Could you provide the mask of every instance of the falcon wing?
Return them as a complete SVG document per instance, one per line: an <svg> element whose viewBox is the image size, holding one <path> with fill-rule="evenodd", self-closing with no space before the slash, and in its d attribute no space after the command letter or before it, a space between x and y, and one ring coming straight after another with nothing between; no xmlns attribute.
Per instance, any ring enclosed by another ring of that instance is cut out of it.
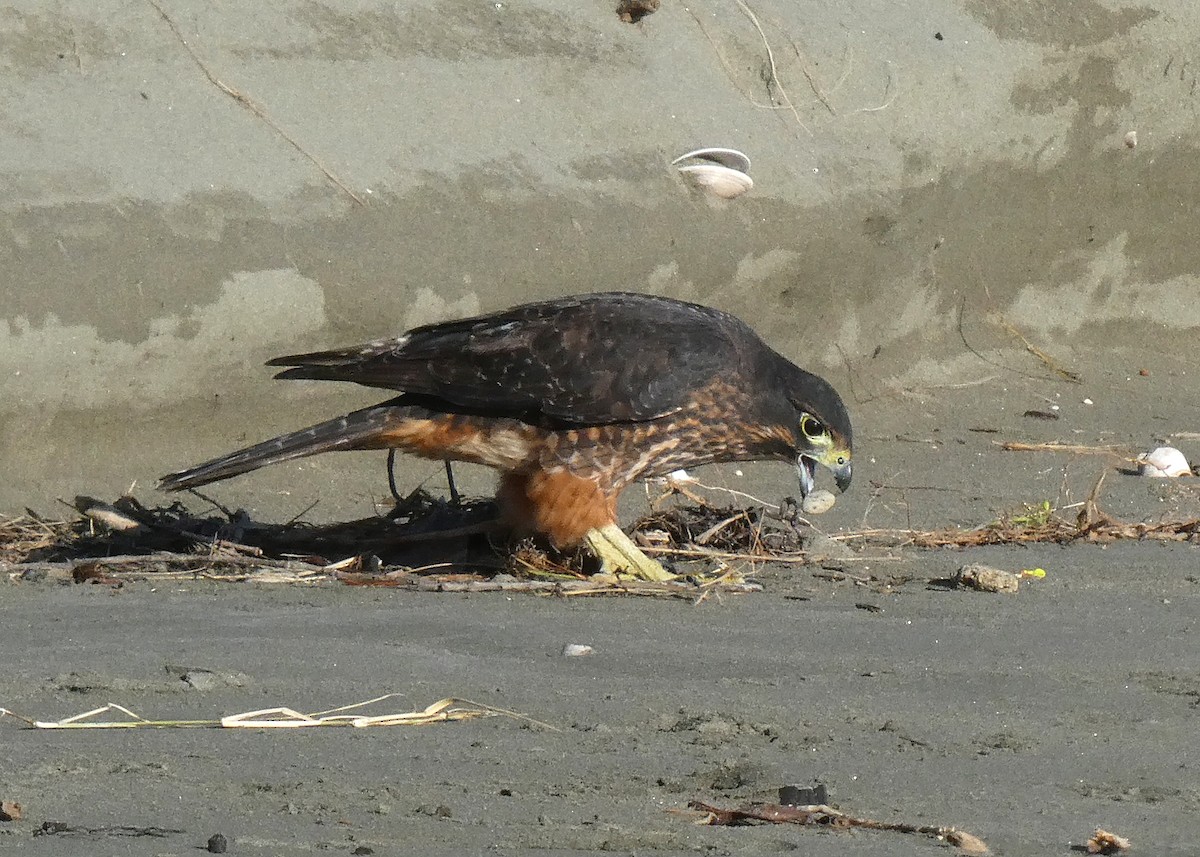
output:
<svg viewBox="0 0 1200 857"><path fill-rule="evenodd" d="M702 306L637 294L608 293L530 304L490 315L416 328L398 339L376 341L359 347L276 358L267 365L290 366L278 378L340 380L432 397L462 409L531 421L541 417L570 424L596 424L648 420L677 411L689 403L693 394L721 374L727 376L747 365L746 351L766 348L752 331L733 316Z"/></svg>

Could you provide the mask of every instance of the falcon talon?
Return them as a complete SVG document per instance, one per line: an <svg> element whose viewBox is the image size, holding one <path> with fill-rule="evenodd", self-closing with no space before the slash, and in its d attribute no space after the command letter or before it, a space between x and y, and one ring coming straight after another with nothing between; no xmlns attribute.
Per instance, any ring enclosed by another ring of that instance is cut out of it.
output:
<svg viewBox="0 0 1200 857"><path fill-rule="evenodd" d="M678 579L676 575L670 573L657 562L644 554L630 538L614 523L587 532L585 542L590 550L601 560L603 573L658 582L665 582Z"/></svg>
<svg viewBox="0 0 1200 857"><path fill-rule="evenodd" d="M817 465L829 469L843 492L851 482L852 433L850 418L838 393L823 379L800 368L767 346L744 321L716 309L655 296L612 292L530 303L487 315L418 327L401 336L344 349L284 356L267 363L282 368L276 378L345 381L398 394L386 401L234 452L160 479L162 490L187 490L279 463L329 451L396 449L429 459L483 464L501 472L497 500L505 526L517 535L539 534L558 550L586 545L606 570L661 581L677 579L619 530L616 513L618 496L632 483L711 463L759 460L791 461L797 469L802 499L813 493Z"/></svg>

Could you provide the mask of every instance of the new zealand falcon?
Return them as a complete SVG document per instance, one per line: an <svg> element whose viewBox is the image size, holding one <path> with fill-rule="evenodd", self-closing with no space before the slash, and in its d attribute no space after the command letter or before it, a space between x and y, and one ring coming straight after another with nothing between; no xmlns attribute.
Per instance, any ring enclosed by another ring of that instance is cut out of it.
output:
<svg viewBox="0 0 1200 857"><path fill-rule="evenodd" d="M386 402L251 446L161 479L164 490L190 489L276 463L333 450L398 449L430 459L480 463L501 471L497 498L504 521L517 533L540 533L561 549L585 543L608 570L659 580L670 577L660 564L646 556L617 526L617 495L634 481L712 462L782 459L796 463L802 494L812 490L817 463L831 470L841 491L851 482L852 428L846 408L833 386L777 354L737 317L700 305L633 293L599 293L526 304L493 314L419 327L398 338L374 341L357 347L276 358L267 365L288 367L276 378L348 381L401 393Z"/></svg>

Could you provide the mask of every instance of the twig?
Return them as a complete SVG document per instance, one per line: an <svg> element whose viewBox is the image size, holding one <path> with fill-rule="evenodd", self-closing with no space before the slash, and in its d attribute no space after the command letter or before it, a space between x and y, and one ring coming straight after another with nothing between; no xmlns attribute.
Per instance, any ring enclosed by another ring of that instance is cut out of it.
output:
<svg viewBox="0 0 1200 857"><path fill-rule="evenodd" d="M795 117L798 124L811 136L813 132L801 120L797 110L787 98L786 92L778 80L772 51L755 17L740 0L736 0L755 24L767 50L773 83L777 86L786 103L782 105L761 103L745 90L737 80L733 70L720 48L699 17L688 7L684 5L684 10L695 22L709 43L733 86L756 108L770 110L790 109Z"/></svg>
<svg viewBox="0 0 1200 857"><path fill-rule="evenodd" d="M1014 441L992 441L1006 451L1041 452L1061 452L1073 454L1083 454L1112 456L1128 461L1135 461L1127 447L1123 447L1119 445L1104 445L1094 446L1070 444L1056 442L1030 443Z"/></svg>
<svg viewBox="0 0 1200 857"><path fill-rule="evenodd" d="M909 834L918 834L955 845L969 855L984 855L988 853L987 845L976 836L953 827L914 824L898 822L887 822L849 815L826 805L790 806L775 804L761 804L733 809L725 809L699 801L690 801L688 807L707 813L702 823L713 825L735 825L753 821L820 826L824 828L860 828Z"/></svg>
<svg viewBox="0 0 1200 857"><path fill-rule="evenodd" d="M885 88L885 101L881 104L875 107L859 108L851 112L851 114L877 112L884 110L891 106L897 98L897 92L892 92L893 86L893 72L891 63L885 61L888 68L888 79Z"/></svg>
<svg viewBox="0 0 1200 857"><path fill-rule="evenodd" d="M840 344L835 343L835 347L842 359L847 373L847 383L849 388L851 399L858 404L865 404L871 400L861 400L856 391L854 381L854 369L848 356Z"/></svg>
<svg viewBox="0 0 1200 857"><path fill-rule="evenodd" d="M156 0L146 0L156 10L195 63L205 76L213 85L236 101L266 124L323 173L326 177L359 205L365 205L365 200L351 189L317 158L303 147L300 143L269 116L263 108L246 95L224 82L216 76L189 43L173 20Z"/></svg>
<svg viewBox="0 0 1200 857"><path fill-rule="evenodd" d="M831 103L816 81L797 42L788 35L789 40L800 64L801 70L814 94L817 98L826 108L831 115L837 115L837 111Z"/></svg>
<svg viewBox="0 0 1200 857"><path fill-rule="evenodd" d="M739 520L747 519L747 515L745 511L741 511L716 523L694 538L695 543L702 546L707 544L714 536L731 524Z"/></svg>
<svg viewBox="0 0 1200 857"><path fill-rule="evenodd" d="M726 562L770 563L803 565L812 563L813 557L806 553L766 553L756 554L709 550L664 547L649 545L642 548L646 553L661 556L701 559L708 559ZM863 562L900 561L900 557L881 556L838 557L838 563Z"/></svg>
<svg viewBox="0 0 1200 857"><path fill-rule="evenodd" d="M292 526L305 516L316 507L320 504L320 498L314 500L306 507L286 521L283 525L285 527Z"/></svg>
<svg viewBox="0 0 1200 857"><path fill-rule="evenodd" d="M1081 377L1079 373L1064 368L1045 352L1034 345L1014 326L1002 315L997 314L997 323L1012 336L1020 340L1028 352L1035 356L1049 369L1063 378L1074 383L1081 383Z"/></svg>
<svg viewBox="0 0 1200 857"><path fill-rule="evenodd" d="M736 5L749 19L760 36L767 55L771 78L768 84L773 84L777 89L781 99L793 115L799 125L809 134L813 133L804 123L801 119L778 75L773 51L758 18L744 0L735 0Z"/></svg>
<svg viewBox="0 0 1200 857"><path fill-rule="evenodd" d="M990 359L986 357L969 342L966 337L963 324L965 310L966 296L964 295L960 302L957 323L957 331L965 348L982 361L988 364L1025 377L1037 380L1048 380L1043 376L1035 375Z"/></svg>
<svg viewBox="0 0 1200 857"><path fill-rule="evenodd" d="M79 48L77 38L73 26L70 30L72 45L72 52L77 66L77 70L82 77L84 73L81 54Z"/></svg>

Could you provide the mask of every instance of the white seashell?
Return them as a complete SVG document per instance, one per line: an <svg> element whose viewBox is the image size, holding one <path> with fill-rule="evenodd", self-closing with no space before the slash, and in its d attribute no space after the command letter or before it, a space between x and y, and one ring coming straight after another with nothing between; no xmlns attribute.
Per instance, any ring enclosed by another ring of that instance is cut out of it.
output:
<svg viewBox="0 0 1200 857"><path fill-rule="evenodd" d="M751 161L744 153L733 149L713 147L708 147L695 150L680 156L672 161L672 165L677 166L689 160L703 161L723 166L745 173L750 173Z"/></svg>
<svg viewBox="0 0 1200 857"><path fill-rule="evenodd" d="M801 504L802 511L806 514L815 515L822 514L830 510L834 505L836 501L834 495L829 491L822 489L818 489L805 496Z"/></svg>
<svg viewBox="0 0 1200 857"><path fill-rule="evenodd" d="M567 657L574 657L587 656L594 653L594 647L584 644L572 644L565 644L562 650L562 656Z"/></svg>
<svg viewBox="0 0 1200 857"><path fill-rule="evenodd" d="M692 151L678 157L672 163L687 180L700 189L725 199L736 198L754 186L748 174L752 162L744 153L733 149L708 147Z"/></svg>
<svg viewBox="0 0 1200 857"><path fill-rule="evenodd" d="M1192 475L1191 469L1185 457L1179 450L1172 447L1159 447L1148 453L1144 453L1138 457L1140 475L1155 478L1188 476Z"/></svg>
<svg viewBox="0 0 1200 857"><path fill-rule="evenodd" d="M724 199L733 199L753 187L753 182L749 176L740 171L715 164L695 164L679 167L679 172L695 186Z"/></svg>

